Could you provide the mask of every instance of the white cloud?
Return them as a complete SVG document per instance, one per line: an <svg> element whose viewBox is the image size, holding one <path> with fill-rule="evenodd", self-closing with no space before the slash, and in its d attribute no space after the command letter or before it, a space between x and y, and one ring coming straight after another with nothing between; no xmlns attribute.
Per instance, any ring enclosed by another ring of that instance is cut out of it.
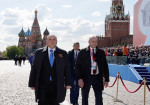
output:
<svg viewBox="0 0 150 105"><path fill-rule="evenodd" d="M7 46L16 45L18 44L18 38L19 40L18 35L14 34L9 34L9 35L6 33L2 33L4 34L0 34L4 36L0 38L0 51L2 51L6 50L6 48Z"/></svg>
<svg viewBox="0 0 150 105"><path fill-rule="evenodd" d="M1 17L1 22L0 23L2 27L1 28L9 27L13 27L25 25L29 25L30 22L31 24L32 16L31 12L28 11L24 9L25 10L21 10L18 8L8 8L6 9L0 13L0 15L2 18Z"/></svg>
<svg viewBox="0 0 150 105"><path fill-rule="evenodd" d="M12 18L13 19L6 18L2 21L3 26L4 25L10 26L8 25L15 26L17 23L16 24L17 20L18 19L14 19Z"/></svg>
<svg viewBox="0 0 150 105"><path fill-rule="evenodd" d="M86 20L81 17L76 17L78 18L66 19L51 19L49 22L49 23L48 27L53 30L57 31L61 31L64 30L68 32L70 34L78 34L76 35L81 34L90 34L88 33L94 34L99 33L101 29L100 30L100 26L102 26L105 24L102 22L92 22L88 20Z"/></svg>
<svg viewBox="0 0 150 105"><path fill-rule="evenodd" d="M61 47L66 49L67 50L72 49L72 44L77 41L81 43L81 48L83 48L87 46L88 44L88 39L90 36L97 35L103 31L104 23L102 22L92 22L88 20L86 20L81 17L75 17L77 18L67 19L52 19L49 21L47 22L49 23L48 28L49 29L51 34L55 34L58 38L58 45Z"/></svg>
<svg viewBox="0 0 150 105"><path fill-rule="evenodd" d="M72 5L62 5L63 8L72 8Z"/></svg>
<svg viewBox="0 0 150 105"><path fill-rule="evenodd" d="M99 0L97 1L104 2L110 2L112 0Z"/></svg>
<svg viewBox="0 0 150 105"><path fill-rule="evenodd" d="M41 4L36 6L36 8L38 12L38 19L39 21L43 21L45 18L51 18L52 17L52 10L49 7L48 8L46 4ZM32 13L33 13L33 12ZM32 14L33 15L33 14Z"/></svg>
<svg viewBox="0 0 150 105"><path fill-rule="evenodd" d="M98 11L93 12L91 15L97 17L101 16L100 12Z"/></svg>

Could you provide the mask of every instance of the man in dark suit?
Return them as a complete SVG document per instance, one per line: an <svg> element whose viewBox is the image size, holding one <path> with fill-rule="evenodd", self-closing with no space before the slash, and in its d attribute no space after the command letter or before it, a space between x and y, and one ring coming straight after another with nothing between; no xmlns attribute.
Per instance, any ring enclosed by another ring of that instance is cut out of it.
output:
<svg viewBox="0 0 150 105"><path fill-rule="evenodd" d="M69 65L69 61L68 57L67 52L61 49L60 49L56 46L57 42L57 39L55 35L51 35L47 37L47 46L36 51L33 63L30 74L29 83L29 87L34 90L35 90L36 102L38 101L38 105L59 105L59 103L63 102L65 98L66 93L66 89L70 89L71 87L71 71Z"/></svg>
<svg viewBox="0 0 150 105"><path fill-rule="evenodd" d="M108 86L109 78L109 74L108 65L106 60L106 56L103 50L99 49L97 46L97 41L98 41L97 37L91 37L89 40L89 47L86 48L81 50L79 54L77 59L75 68L76 74L78 80L78 84L82 89L82 105L88 105L88 99L90 88L92 85L95 95L95 104L98 105L103 105L102 96L102 91L104 88L103 86L104 84L106 88ZM105 82L103 84L103 78L105 78Z"/></svg>
<svg viewBox="0 0 150 105"><path fill-rule="evenodd" d="M78 105L79 89L78 82L76 77L75 74L75 64L79 51L79 47L80 47L78 42L76 42L75 44L74 42L73 48L74 49L68 52L69 59L71 66L72 76L71 74L72 80L72 87L70 91L70 100L71 104L76 105Z"/></svg>

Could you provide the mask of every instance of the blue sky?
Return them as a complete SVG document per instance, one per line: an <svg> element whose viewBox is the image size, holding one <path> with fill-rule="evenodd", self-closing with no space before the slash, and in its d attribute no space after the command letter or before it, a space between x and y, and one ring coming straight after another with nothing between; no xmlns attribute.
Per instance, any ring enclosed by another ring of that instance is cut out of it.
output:
<svg viewBox="0 0 150 105"><path fill-rule="evenodd" d="M29 26L30 30L33 23L34 17L34 12L36 8L38 11L38 19L40 26L42 36L46 26L51 34L55 34L58 38L58 47L62 48L67 50L67 51L72 49L73 42L79 41L81 48L83 48L87 46L89 37L95 35L104 35L104 23L106 14L110 14L110 9L111 1L113 0L0 0L0 51L4 51L5 50L7 46L13 45L17 45L18 43L18 35L23 25L24 31L28 31L27 30ZM139 0L124 0L125 10L126 15L129 11L131 19L130 20L130 32L132 35L133 31L133 10L134 4Z"/></svg>

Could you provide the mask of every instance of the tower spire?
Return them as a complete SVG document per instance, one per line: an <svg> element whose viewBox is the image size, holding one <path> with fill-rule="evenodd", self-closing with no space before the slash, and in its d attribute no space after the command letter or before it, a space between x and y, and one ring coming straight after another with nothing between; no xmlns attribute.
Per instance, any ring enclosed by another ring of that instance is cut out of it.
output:
<svg viewBox="0 0 150 105"><path fill-rule="evenodd" d="M34 21L33 26L39 26L38 19L37 20L37 15L38 11L36 9L35 11L35 17Z"/></svg>

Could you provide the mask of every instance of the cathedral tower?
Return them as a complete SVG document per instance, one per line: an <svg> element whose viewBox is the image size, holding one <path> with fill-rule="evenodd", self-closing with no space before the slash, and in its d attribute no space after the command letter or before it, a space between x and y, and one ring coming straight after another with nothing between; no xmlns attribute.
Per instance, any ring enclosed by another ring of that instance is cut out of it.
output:
<svg viewBox="0 0 150 105"><path fill-rule="evenodd" d="M125 14L125 7L123 3L123 0L112 0L111 6L110 9L110 14L108 15L106 15L105 20L105 37L101 36L97 36L98 40L98 47L102 48L103 47L110 47L120 45L122 45L126 43L131 44L133 39L133 36L131 35L129 35L130 23L130 17L129 13L127 14Z"/></svg>
<svg viewBox="0 0 150 105"><path fill-rule="evenodd" d="M37 13L38 13L36 9L35 12L35 16L34 20L31 31L32 33L32 40L33 48L33 52L37 51L35 50L42 47L42 40L41 35L40 28L37 17Z"/></svg>

